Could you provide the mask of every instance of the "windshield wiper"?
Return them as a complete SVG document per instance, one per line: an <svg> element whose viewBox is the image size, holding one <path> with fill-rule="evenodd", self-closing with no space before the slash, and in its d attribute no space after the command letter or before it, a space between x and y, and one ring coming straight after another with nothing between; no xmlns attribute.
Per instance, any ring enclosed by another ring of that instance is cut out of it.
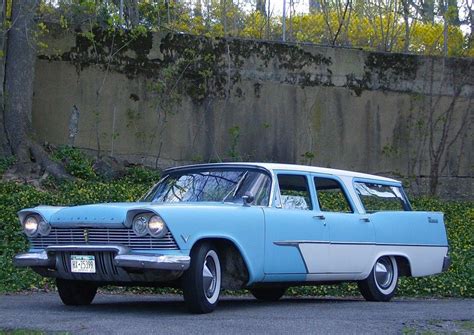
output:
<svg viewBox="0 0 474 335"><path fill-rule="evenodd" d="M222 202L225 202L228 197L232 194L232 197L236 197L235 196L240 189L242 185L248 174L248 171L246 171L243 175L238 181L235 187L236 188L231 189L223 199Z"/></svg>

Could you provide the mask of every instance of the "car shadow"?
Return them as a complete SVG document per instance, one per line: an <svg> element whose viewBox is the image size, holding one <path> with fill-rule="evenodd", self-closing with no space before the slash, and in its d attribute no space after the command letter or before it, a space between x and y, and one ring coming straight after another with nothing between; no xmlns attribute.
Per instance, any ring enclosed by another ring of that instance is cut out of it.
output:
<svg viewBox="0 0 474 335"><path fill-rule="evenodd" d="M164 297L157 295L155 301L152 296L142 297L138 296L128 296L100 295L98 299L89 306L63 306L59 300L54 309L56 310L78 312L86 314L93 313L103 313L112 314L116 313L134 315L148 315L148 314L168 316L186 314L192 317L192 314L188 314L183 298L179 296ZM304 305L344 303L354 303L361 302L363 299L355 298L330 298L308 297L286 297L274 302L270 302L260 301L251 297L232 297L226 296L221 299L215 313L218 314L229 312L235 312L241 310L254 310L273 308L271 307L280 308L283 306L300 305ZM126 301L121 300L126 298Z"/></svg>

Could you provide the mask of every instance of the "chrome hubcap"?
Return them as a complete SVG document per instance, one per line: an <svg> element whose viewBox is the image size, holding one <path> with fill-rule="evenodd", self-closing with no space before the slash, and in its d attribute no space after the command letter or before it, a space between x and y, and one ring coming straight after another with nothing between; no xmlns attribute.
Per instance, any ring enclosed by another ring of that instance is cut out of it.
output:
<svg viewBox="0 0 474 335"><path fill-rule="evenodd" d="M214 259L209 255L208 255L205 260L203 268L203 288L206 296L209 298L213 297L214 294L216 290L217 280L217 274L216 265Z"/></svg>
<svg viewBox="0 0 474 335"><path fill-rule="evenodd" d="M389 288L392 283L394 272L393 266L389 258L385 257L383 257L378 260L375 266L375 279L377 283L380 288L385 289Z"/></svg>

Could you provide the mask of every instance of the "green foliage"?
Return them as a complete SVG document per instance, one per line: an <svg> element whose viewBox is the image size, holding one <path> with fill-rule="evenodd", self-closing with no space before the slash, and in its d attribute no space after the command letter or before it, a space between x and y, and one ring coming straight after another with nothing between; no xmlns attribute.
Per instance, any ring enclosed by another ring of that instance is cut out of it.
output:
<svg viewBox="0 0 474 335"><path fill-rule="evenodd" d="M95 179L97 176L92 167L92 160L88 156L78 149L68 146L64 146L59 148L53 153L52 157L57 160L63 162L68 173L76 177L88 180Z"/></svg>
<svg viewBox="0 0 474 335"><path fill-rule="evenodd" d="M241 160L240 155L238 151L238 147L240 139L240 127L238 126L234 126L228 129L229 136L230 134L231 140L230 147L227 154L230 159L234 161L238 161Z"/></svg>
<svg viewBox="0 0 474 335"><path fill-rule="evenodd" d="M15 162L15 158L13 157L1 157L0 160L0 175L4 175L2 174Z"/></svg>
<svg viewBox="0 0 474 335"><path fill-rule="evenodd" d="M152 185L152 184L157 182L160 177L160 173L156 170L137 166L138 167L133 167L128 169L127 174L124 179L129 181L133 183Z"/></svg>
<svg viewBox="0 0 474 335"><path fill-rule="evenodd" d="M127 28L136 36L141 36L150 31L170 31L210 37L222 37L226 36L270 40L281 40L283 27L282 23L283 17L276 15L264 15L258 11L250 11L246 8L229 0L210 1L203 7L201 3L174 2L137 1L138 21L132 24L127 18L127 9L123 18L119 17L118 2L80 0L76 1L42 2L39 11L47 22L56 20L63 29L70 29L79 21L83 26L107 28L113 30ZM399 2L395 8L379 3L361 2L351 8L349 16L342 17L342 9L335 5L337 2L328 1L323 4L324 10L307 13L292 13L286 19L286 39L291 42L307 42L330 45L356 47L371 50L394 52L409 52L434 55L444 55L444 26L443 17L439 16L434 20L421 20L417 16L411 18L409 23L404 21ZM453 18L458 10L468 10L467 5L458 3L459 8L450 7L446 16L448 21L447 40L447 53L451 56L474 56L474 46L467 33L463 31ZM91 38L86 31L84 37Z"/></svg>
<svg viewBox="0 0 474 335"><path fill-rule="evenodd" d="M322 211L334 212L351 213L352 211L349 204L344 195L344 194L340 188L334 188L332 189L318 189L317 192L318 197L319 205Z"/></svg>

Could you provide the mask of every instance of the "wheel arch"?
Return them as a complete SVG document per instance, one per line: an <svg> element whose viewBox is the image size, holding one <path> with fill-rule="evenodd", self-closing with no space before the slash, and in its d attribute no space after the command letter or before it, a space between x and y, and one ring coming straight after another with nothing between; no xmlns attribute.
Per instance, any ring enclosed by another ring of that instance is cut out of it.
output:
<svg viewBox="0 0 474 335"><path fill-rule="evenodd" d="M216 247L221 264L222 270L222 289L240 289L246 287L252 278L251 268L249 267L249 263L241 249L237 243L228 237L219 237L203 237L196 240L191 248L191 252L202 244L207 242L211 243Z"/></svg>
<svg viewBox="0 0 474 335"><path fill-rule="evenodd" d="M386 251L377 253L374 259L372 260L370 269L372 269L375 264L379 258L386 256L393 256L395 259L397 263L398 271L399 276L412 276L412 273L410 257L406 254L402 252L396 251L392 250L394 251Z"/></svg>
<svg viewBox="0 0 474 335"><path fill-rule="evenodd" d="M411 268L411 264L409 259L408 256L404 255L392 255L396 258L399 274L399 276L404 276L411 277L412 275Z"/></svg>

